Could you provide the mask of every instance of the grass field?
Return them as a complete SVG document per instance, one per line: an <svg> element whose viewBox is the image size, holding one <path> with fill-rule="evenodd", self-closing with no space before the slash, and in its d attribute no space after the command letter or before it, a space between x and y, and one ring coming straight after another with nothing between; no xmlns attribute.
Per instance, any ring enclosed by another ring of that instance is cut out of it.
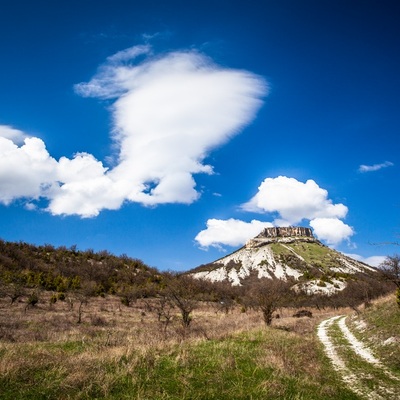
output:
<svg viewBox="0 0 400 400"><path fill-rule="evenodd" d="M2 298L0 305L0 399L219 399L358 399L357 395L344 387L339 377L332 369L315 334L317 324L323 319L339 312L333 310L315 311L313 318L292 318L293 309L280 310L280 318L275 318L271 327L264 326L261 315L253 311L244 312L238 307L227 314L219 312L210 304L203 304L194 311L192 325L187 329L182 328L178 315L174 315L169 327L158 321L155 313L149 311L144 302L139 302L130 307L123 306L116 297L94 298L84 307L82 323L77 325L77 304L71 309L65 301L51 305L45 301L25 311L22 303L10 305ZM351 311L340 310L341 315Z"/></svg>
<svg viewBox="0 0 400 400"><path fill-rule="evenodd" d="M395 296L393 295L375 301L359 316L355 315L351 320L350 324L356 336L365 340L374 352L381 359L393 370L400 375L400 309L396 304Z"/></svg>

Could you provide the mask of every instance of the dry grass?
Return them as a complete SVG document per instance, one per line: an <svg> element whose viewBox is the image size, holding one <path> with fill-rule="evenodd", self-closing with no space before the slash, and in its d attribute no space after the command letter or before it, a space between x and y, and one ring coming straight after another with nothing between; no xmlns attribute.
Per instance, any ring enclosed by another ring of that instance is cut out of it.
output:
<svg viewBox="0 0 400 400"><path fill-rule="evenodd" d="M222 338L235 332L241 332L264 326L260 314L251 310L242 313L240 307L235 308L227 314L218 311L211 304L201 304L193 313L193 319L190 329L184 332L180 322L180 317L178 311L173 316L172 321L164 334L164 325L158 321L155 313L149 312L146 303L141 300L129 307L122 305L118 297L112 296L91 298L87 305L83 306L82 324L78 324L78 304L74 304L71 310L69 303L59 301L51 306L49 301L50 296L42 295L41 303L25 310L26 306L24 299L12 305L5 299L0 299L0 341L4 343L9 342L27 343L32 342L45 342L60 343L68 341L79 341L83 343L93 341L114 347L120 345L129 346L133 344L138 348L160 342L178 342L184 339L209 339ZM295 318L291 316L295 309L281 309L279 313L280 318L273 320L273 327L302 334L312 332L318 320L338 312L330 309L319 311L313 310L313 318Z"/></svg>
<svg viewBox="0 0 400 400"><path fill-rule="evenodd" d="M260 314L251 310L244 313L238 306L227 314L219 312L210 304L200 304L193 314L193 320L189 329L183 329L177 312L167 330L154 313L149 312L145 302L139 301L130 307L123 306L117 297L110 296L106 298L92 298L83 309L82 323L78 324L78 303L71 310L68 302L58 302L50 306L49 298L45 298L36 306L25 310L25 303L21 302L11 305L4 299L0 299L0 376L10 395L2 398L81 398L123 398L125 392L115 393L117 387L130 392L132 398L189 398L194 386L194 374L205 374L205 379L210 379L208 371L214 368L226 378L234 380L246 373L245 360L254 350L254 370L249 376L259 371L274 371L267 381L262 380L258 389L259 393L276 395L285 390L289 377L300 377L303 385L313 385L315 380L324 381L325 370L319 359L320 355L314 335L315 328L319 321L338 312L334 310L313 311L313 318L293 318L294 309L279 310L279 318L274 319L272 328L266 329ZM157 378L156 372L161 376L172 374L170 382L177 381L178 397L170 397L159 389L157 393L148 387ZM329 385L323 388L324 393L334 392ZM220 355L211 361L213 353ZM260 340L260 332L268 332L263 336ZM206 360L212 364L203 367ZM31 386L40 388L37 393ZM246 398L246 388L242 398Z"/></svg>

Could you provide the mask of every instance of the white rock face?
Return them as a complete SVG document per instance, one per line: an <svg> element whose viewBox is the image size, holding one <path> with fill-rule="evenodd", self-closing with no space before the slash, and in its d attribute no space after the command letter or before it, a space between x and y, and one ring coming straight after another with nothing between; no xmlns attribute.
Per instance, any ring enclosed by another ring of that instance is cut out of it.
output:
<svg viewBox="0 0 400 400"><path fill-rule="evenodd" d="M275 260L272 250L268 246L264 246L254 249L245 247L213 263L216 267L214 270L198 272L193 274L194 277L200 279L206 279L212 282L218 282L227 280L234 285L241 285L241 280L250 275L251 271L257 272L258 279L264 277L272 279L274 277L284 280L290 277L298 278L303 274L287 265L283 265ZM225 268L232 263L237 264L239 268Z"/></svg>
<svg viewBox="0 0 400 400"><path fill-rule="evenodd" d="M323 282L317 279L311 280L306 282L297 284L292 288L296 291L302 291L309 295L316 294L321 294L329 296L337 292L343 290L347 286L346 282L336 279L332 279L331 282Z"/></svg>
<svg viewBox="0 0 400 400"><path fill-rule="evenodd" d="M348 257L343 256L339 258L340 260L345 266L344 268L333 268L331 269L337 272L351 273L364 272L366 271L364 270L368 270L375 273L375 269L365 264L361 264L361 263L355 260L353 260Z"/></svg>

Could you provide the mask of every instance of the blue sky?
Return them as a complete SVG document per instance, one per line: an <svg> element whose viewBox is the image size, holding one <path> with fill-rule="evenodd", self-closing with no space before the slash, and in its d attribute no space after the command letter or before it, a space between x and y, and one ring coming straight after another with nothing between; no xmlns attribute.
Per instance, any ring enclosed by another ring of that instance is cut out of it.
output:
<svg viewBox="0 0 400 400"><path fill-rule="evenodd" d="M0 237L5 240L72 246L128 254L160 269L185 270L216 259L237 248L267 225L310 225L318 238L329 246L375 265L386 255L399 251L398 246L381 243L397 242L400 233L399 210L400 51L400 5L392 1L167 1L57 1L17 1L3 3L0 21Z"/></svg>

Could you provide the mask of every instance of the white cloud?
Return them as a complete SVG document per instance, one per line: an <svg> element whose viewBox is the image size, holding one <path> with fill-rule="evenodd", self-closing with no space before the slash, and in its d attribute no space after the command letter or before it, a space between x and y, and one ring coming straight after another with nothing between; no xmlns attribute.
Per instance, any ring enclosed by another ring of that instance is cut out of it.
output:
<svg viewBox="0 0 400 400"><path fill-rule="evenodd" d="M0 136L0 202L7 204L11 203L14 199L22 197L37 199L45 193L51 185L55 182L57 163L48 153L42 140L35 138L26 138L23 145L19 147L11 140Z"/></svg>
<svg viewBox="0 0 400 400"><path fill-rule="evenodd" d="M330 245L335 245L339 244L342 240L348 240L354 233L353 228L346 224L342 221L337 218L316 218L310 221L310 226L313 228L314 232L318 239L326 241Z"/></svg>
<svg viewBox="0 0 400 400"><path fill-rule="evenodd" d="M140 46L136 46L122 50L108 57L107 60L110 63L114 63L118 64L125 61L131 61L139 56L151 53L151 47L147 45L141 45L143 46L138 45Z"/></svg>
<svg viewBox="0 0 400 400"><path fill-rule="evenodd" d="M264 228L274 226L270 223L253 220L249 223L232 218L227 220L211 219L207 220L207 227L204 231L199 232L195 239L201 247L206 248L212 246L220 249L222 245L235 246L243 245L248 240L259 234Z"/></svg>
<svg viewBox="0 0 400 400"><path fill-rule="evenodd" d="M12 141L17 144L21 144L25 141L23 140L28 137L25 133L8 125L0 125L0 137L11 140Z"/></svg>
<svg viewBox="0 0 400 400"><path fill-rule="evenodd" d="M278 213L279 218L275 220L275 225L289 225L296 224L304 219L327 218L344 218L348 211L347 207L342 204L333 204L328 197L328 192L318 186L316 182L312 180L308 180L304 183L292 178L284 176L280 176L276 178L268 178L263 181L258 189L258 193L248 202L241 206L247 211L266 213Z"/></svg>
<svg viewBox="0 0 400 400"><path fill-rule="evenodd" d="M117 151L115 168L109 170L91 155L84 153L76 154L73 159L61 158L58 162L49 155L43 142L37 138L26 139L23 133L8 126L0 126L0 201L7 204L20 197L31 199L45 198L49 200L48 210L53 214L76 214L86 217L95 216L103 209L117 209L126 201L138 202L144 205L155 205L163 203L191 203L199 197L194 176L199 173L213 174L213 167L202 162L211 151L226 142L253 120L262 103L261 99L267 92L267 85L262 78L247 71L228 69L216 65L207 57L194 51L170 53L158 58L151 57L151 46L136 46L111 55L89 82L75 85L76 92L83 96L114 100L112 110L114 126L112 132ZM16 145L24 139L24 143L20 148ZM139 62L139 56L148 58Z"/></svg>
<svg viewBox="0 0 400 400"><path fill-rule="evenodd" d="M364 257L360 255L356 254L345 254L348 256L354 259L365 263L369 265L375 267L377 267L388 257L384 256L376 256Z"/></svg>
<svg viewBox="0 0 400 400"><path fill-rule="evenodd" d="M84 217L97 215L102 208L117 208L116 204L120 205L123 200L114 189L114 184L105 174L106 168L91 155L84 153L77 153L72 160L64 157L57 161L49 155L42 140L34 137L25 139L24 144L19 147L11 140L0 137L0 202L7 205L17 198L27 198L32 200L26 204L25 208L32 210L36 208L32 201L45 196L49 201L48 210L53 214L78 214Z"/></svg>
<svg viewBox="0 0 400 400"><path fill-rule="evenodd" d="M379 164L375 164L370 166L366 165L360 165L359 169L358 171L363 173L366 172L370 172L379 170L383 168L389 167L395 165L391 162L387 161L386 162Z"/></svg>
<svg viewBox="0 0 400 400"><path fill-rule="evenodd" d="M72 214L77 214L83 217L92 217L98 215L103 208L110 209L116 209L120 207L124 199L123 194L117 187L117 183L112 181L107 174L107 170L100 161L96 160L92 155L85 153L76 153L73 159L63 157L59 160L56 171L57 181L63 184L57 185L57 189L46 196L50 199L48 209L53 215Z"/></svg>
<svg viewBox="0 0 400 400"><path fill-rule="evenodd" d="M113 108L114 124L114 138L120 147L119 164L110 174L113 180L126 182L131 188L126 199L148 205L177 202L190 203L196 200L200 194L195 190L194 173L212 173L212 167L201 163L209 152L227 141L254 118L256 112L262 103L260 99L266 92L266 85L262 79L248 72L224 69L214 65L207 57L195 52L175 52L158 59L152 59L135 66L117 65L111 64L101 68L100 72L90 82L77 85L76 90L83 95L104 98L116 98Z"/></svg>

